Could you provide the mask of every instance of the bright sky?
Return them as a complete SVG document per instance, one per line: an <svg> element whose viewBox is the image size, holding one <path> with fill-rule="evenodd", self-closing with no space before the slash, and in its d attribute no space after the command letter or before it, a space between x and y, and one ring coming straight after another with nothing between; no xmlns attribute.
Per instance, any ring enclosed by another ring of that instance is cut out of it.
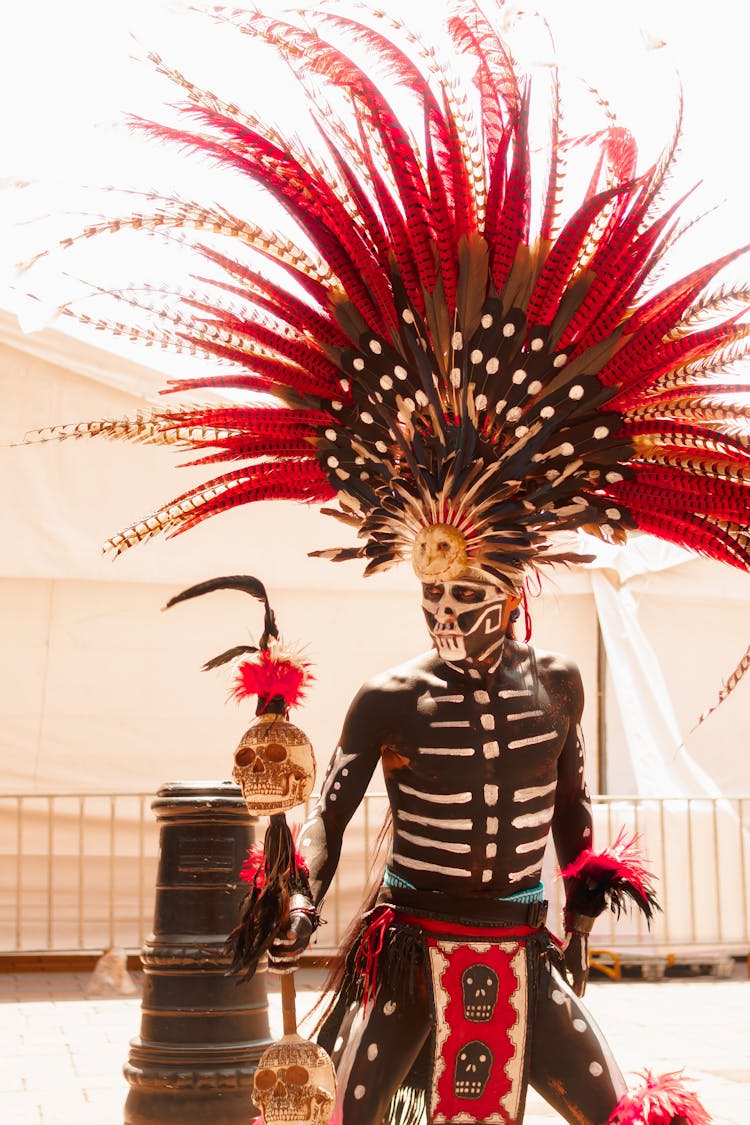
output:
<svg viewBox="0 0 750 1125"><path fill-rule="evenodd" d="M4 110L0 124L0 182L32 181L22 192L7 186L0 196L0 303L19 309L29 327L45 322L61 293L65 295L75 282L59 275L70 265L58 258L33 281L49 300L33 314L21 295L28 279L14 282L13 263L80 225L81 185L162 187L174 180L186 195L194 194L194 171L188 185L181 159L131 137L117 123L127 111L159 118L161 102L174 94L137 56L152 46L199 83L254 110L281 115L291 96L283 77L245 37L229 35L174 0L131 0L116 7L112 0L35 0L33 4L6 6L0 38L0 93ZM688 265L750 240L747 212L748 153L744 132L747 98L746 58L750 9L736 0L715 0L709 5L673 0L543 0L536 6L508 3L501 10L517 55L532 66L545 65L552 56L537 21L525 14L539 9L550 20L563 73L572 90L565 104L575 103L575 75L583 75L607 97L621 120L638 135L645 160L653 157L668 139L674 121L679 71L686 96L686 118L678 185L685 188L703 179L693 205L698 211L726 199L720 210L710 215L690 242ZM391 0L386 5L428 34L445 5L434 0ZM124 254L115 238L107 243L107 256ZM278 11L283 5L271 2L261 6ZM297 114L295 124L303 131L304 116ZM27 223L46 212L51 219ZM356 17L356 2L346 11ZM15 297L6 287L16 283Z"/></svg>

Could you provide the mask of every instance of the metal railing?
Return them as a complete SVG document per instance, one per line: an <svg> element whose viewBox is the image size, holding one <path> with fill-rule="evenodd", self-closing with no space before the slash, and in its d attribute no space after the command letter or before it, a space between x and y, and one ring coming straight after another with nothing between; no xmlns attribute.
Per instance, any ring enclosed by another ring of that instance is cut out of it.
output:
<svg viewBox="0 0 750 1125"><path fill-rule="evenodd" d="M151 793L87 794L24 794L0 796L0 953L79 951L98 951L116 946L138 950L151 928L159 833L150 811ZM662 910L649 932L639 915L624 917L602 916L594 930L593 943L615 950L668 953L703 949L745 955L750 949L750 797L700 798L644 798L594 797L595 838L600 846L615 839L620 828L639 835L657 884ZM335 950L378 866L373 849L388 806L384 793L369 793L348 826L340 868L328 894L324 913L328 923L318 931L315 953L325 955ZM544 870L553 930L560 912L562 888L549 853Z"/></svg>
<svg viewBox="0 0 750 1125"><path fill-rule="evenodd" d="M151 927L159 833L150 811L151 793L84 794L23 794L0 796L0 952L22 952L100 950L114 947L139 948Z"/></svg>

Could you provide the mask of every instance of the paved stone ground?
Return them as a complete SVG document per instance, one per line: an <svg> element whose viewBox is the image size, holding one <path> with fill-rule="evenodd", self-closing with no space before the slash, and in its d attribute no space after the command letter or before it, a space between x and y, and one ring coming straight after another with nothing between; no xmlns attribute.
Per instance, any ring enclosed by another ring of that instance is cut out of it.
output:
<svg viewBox="0 0 750 1125"><path fill-rule="evenodd" d="M122 1109L128 1089L120 1071L128 1053L128 1041L140 1030L139 998L85 999L86 976L71 974L21 974L0 976L0 1125L122 1125ZM669 978L657 983L595 981L589 988L585 1002L604 1031L622 1068L628 1073L649 1066L660 1072L684 1065L718 1125L747 1125L750 1120L750 986L743 966L738 966L733 980ZM524 1125L546 1125L560 1119L531 1092ZM316 999L319 975L301 972L298 982L301 1013ZM280 1008L276 994L271 996L272 1028L280 1032Z"/></svg>

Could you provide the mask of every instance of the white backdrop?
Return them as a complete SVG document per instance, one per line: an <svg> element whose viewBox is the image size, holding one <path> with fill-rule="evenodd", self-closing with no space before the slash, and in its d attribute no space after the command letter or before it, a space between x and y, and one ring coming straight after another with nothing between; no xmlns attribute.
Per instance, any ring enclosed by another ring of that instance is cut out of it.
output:
<svg viewBox="0 0 750 1125"><path fill-rule="evenodd" d="M116 561L98 553L105 536L179 491L191 478L192 469L175 471L173 453L90 440L0 449L3 529L0 547L0 741L4 753L0 783L4 792L124 788L152 790L164 780L228 776L233 749L250 717L250 709L225 703L227 683L220 673L200 673L202 662L260 629L259 607L250 597L224 591L160 614L167 597L193 582L224 573L254 573L268 585L285 636L307 642L317 678L301 717L325 766L348 702L365 678L416 653L426 645L417 584L408 567L363 582L359 563L337 565L306 558L308 549L341 543L341 526L303 505L265 504L228 513L175 540L144 545ZM562 572L546 581L544 595L533 603L534 644L569 652L581 665L588 701L585 726L591 782L597 785L597 603L609 670L604 687L608 791L669 794L750 792L747 724L750 683L746 681L686 744L693 763L677 752L680 739L715 695L750 640L750 582L746 576L643 540L623 558L602 558L599 571ZM128 413L164 381L161 375L50 330L24 337L7 314L0 321L0 441L12 442L34 425Z"/></svg>

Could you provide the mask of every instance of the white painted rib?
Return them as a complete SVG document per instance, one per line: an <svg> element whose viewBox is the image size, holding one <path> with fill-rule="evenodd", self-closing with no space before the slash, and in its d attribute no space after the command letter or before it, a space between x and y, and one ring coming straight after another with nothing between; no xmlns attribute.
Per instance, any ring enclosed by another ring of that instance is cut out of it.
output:
<svg viewBox="0 0 750 1125"><path fill-rule="evenodd" d="M558 734L556 730L552 730L542 734L516 740L513 740L508 743L508 749L518 749L546 742L557 738Z"/></svg>
<svg viewBox="0 0 750 1125"><path fill-rule="evenodd" d="M436 872L443 874L461 877L467 877L471 874L470 870L461 868L456 868L443 863L439 864L407 857L394 853L393 858L394 863L414 870Z"/></svg>
<svg viewBox="0 0 750 1125"><path fill-rule="evenodd" d="M467 698L463 695L446 695L444 696L433 696L435 702L456 703L464 703Z"/></svg>
<svg viewBox="0 0 750 1125"><path fill-rule="evenodd" d="M554 805L539 811L521 815L512 819L511 823L515 827L520 829L538 827L547 825L551 819L554 811Z"/></svg>
<svg viewBox="0 0 750 1125"><path fill-rule="evenodd" d="M534 840L522 843L516 846L515 851L518 854L530 853L543 850L546 846L547 838L547 833L545 835Z"/></svg>
<svg viewBox="0 0 750 1125"><path fill-rule="evenodd" d="M462 819L450 820L441 818L427 817L402 810L398 810L397 819L429 827L446 828L463 831L471 831L474 826L474 822L469 819Z"/></svg>
<svg viewBox="0 0 750 1125"><path fill-rule="evenodd" d="M509 722L510 722L539 717L545 713L541 710L537 709L535 710L527 711L516 713L506 715Z"/></svg>
<svg viewBox="0 0 750 1125"><path fill-rule="evenodd" d="M533 693L528 689L518 690L505 689L507 690L502 690L498 693L498 697L502 699L519 698L529 696Z"/></svg>
<svg viewBox="0 0 750 1125"><path fill-rule="evenodd" d="M514 802L525 802L542 797L554 791L558 785L556 780L546 785L523 788L516 790L513 798Z"/></svg>
<svg viewBox="0 0 750 1125"><path fill-rule="evenodd" d="M447 720L445 721L434 721L429 724L431 728L468 728L471 724L469 720Z"/></svg>
<svg viewBox="0 0 750 1125"><path fill-rule="evenodd" d="M539 863L537 862L522 870L517 872L510 873L508 877L509 882L514 883L530 875L537 873L539 870Z"/></svg>
<svg viewBox="0 0 750 1125"><path fill-rule="evenodd" d="M418 753L424 755L463 756L465 757L474 755L477 751L472 747L455 748L445 747L418 747Z"/></svg>
<svg viewBox="0 0 750 1125"><path fill-rule="evenodd" d="M467 843L437 840L413 834L402 829L398 831L400 838L408 841L419 846L440 849L457 854L470 852L470 845Z"/></svg>
<svg viewBox="0 0 750 1125"><path fill-rule="evenodd" d="M455 803L462 804L467 803L471 801L471 792L466 792L438 794L423 793L405 784L399 784L400 791L405 794L427 802L439 804L451 804Z"/></svg>

